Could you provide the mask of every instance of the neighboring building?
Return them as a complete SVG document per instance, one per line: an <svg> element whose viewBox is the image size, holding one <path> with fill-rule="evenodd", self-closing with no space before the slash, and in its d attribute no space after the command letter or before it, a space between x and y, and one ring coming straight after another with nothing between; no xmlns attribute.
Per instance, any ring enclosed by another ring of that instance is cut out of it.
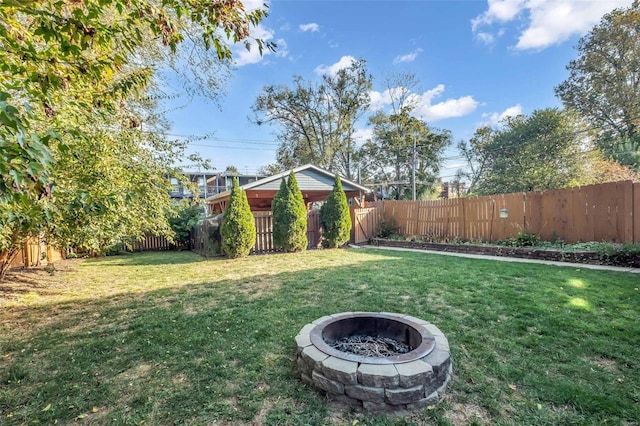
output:
<svg viewBox="0 0 640 426"><path fill-rule="evenodd" d="M199 197L205 199L225 191L231 189L234 175L238 177L239 185L244 185L263 178L263 176L255 175L236 175L232 173L223 172L219 173L205 172L185 172L191 182L197 183L199 190ZM170 193L171 198L178 199L193 198L193 194L189 189L185 187L175 178L171 178L171 183L173 187Z"/></svg>
<svg viewBox="0 0 640 426"><path fill-rule="evenodd" d="M439 198L448 199L455 198L459 198L466 193L466 186L465 182L457 181L453 181L451 182L442 182L442 190Z"/></svg>

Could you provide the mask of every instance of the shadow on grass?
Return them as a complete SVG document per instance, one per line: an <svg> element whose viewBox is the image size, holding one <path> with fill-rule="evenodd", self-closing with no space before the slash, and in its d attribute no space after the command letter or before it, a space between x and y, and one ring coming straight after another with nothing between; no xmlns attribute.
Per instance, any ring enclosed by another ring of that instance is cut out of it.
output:
<svg viewBox="0 0 640 426"><path fill-rule="evenodd" d="M191 251L167 251L165 252L139 252L133 253L125 252L115 256L111 256L87 259L88 262L112 266L154 266L184 264L190 264L207 261L210 261L223 258L205 258Z"/></svg>
<svg viewBox="0 0 640 426"><path fill-rule="evenodd" d="M464 406L479 407L478 419L506 424L547 423L598 423L604 420L631 421L640 415L637 405L640 385L637 361L638 319L625 317L618 308L621 299L638 302L637 294L612 278L607 293L586 293L601 310L596 313L566 309L562 284L572 279L590 280L607 275L520 265L499 265L486 261L463 261L452 263L449 257L394 253L391 257L335 267L330 262L318 268L215 282L204 282L184 286L46 306L13 308L4 315L0 336L4 363L0 367L0 412L3 424L44 423L83 421L93 424L215 424L352 424L357 418L360 424L452 424L457 417L448 415ZM432 321L446 333L451 343L455 377L449 398L437 408L403 418L387 418L334 410L319 393L301 384L295 373L295 335L307 323L326 314L352 310L402 312ZM147 255L91 260L91 267L135 265L154 266L174 262ZM614 362L608 370L588 371L593 356ZM192 256L179 255L179 263L195 262ZM611 324L610 317L616 316L618 325Z"/></svg>

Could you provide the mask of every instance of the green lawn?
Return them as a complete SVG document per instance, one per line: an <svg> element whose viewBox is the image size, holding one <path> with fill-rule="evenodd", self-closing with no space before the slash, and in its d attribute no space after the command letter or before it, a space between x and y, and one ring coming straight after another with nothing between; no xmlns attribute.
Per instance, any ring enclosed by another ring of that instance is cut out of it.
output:
<svg viewBox="0 0 640 426"><path fill-rule="evenodd" d="M220 424L363 425L454 424L637 425L640 420L640 275L471 259L384 250L351 249L257 256L236 260L206 260L186 251L129 255L72 262L65 271L20 274L21 283L0 283L0 424ZM328 403L322 395L298 381L294 368L295 336L304 325L324 315L346 311L385 311L405 313L434 322L448 337L455 369L447 397L435 408L401 417L373 416Z"/></svg>

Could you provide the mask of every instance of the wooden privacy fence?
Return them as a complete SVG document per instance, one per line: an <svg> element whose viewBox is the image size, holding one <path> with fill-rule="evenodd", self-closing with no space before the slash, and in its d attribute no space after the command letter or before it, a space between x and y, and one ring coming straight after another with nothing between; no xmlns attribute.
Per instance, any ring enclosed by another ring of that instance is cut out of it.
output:
<svg viewBox="0 0 640 426"><path fill-rule="evenodd" d="M131 251L135 252L150 251L159 251L172 250L177 248L175 244L170 243L166 237L162 236L146 235L144 240L132 242L129 248Z"/></svg>
<svg viewBox="0 0 640 426"><path fill-rule="evenodd" d="M42 264L42 260L46 260L46 263L53 263L63 258L63 254L60 249L37 238L31 238L27 241L25 241L21 249L11 263L10 267L22 267L27 268L40 266Z"/></svg>
<svg viewBox="0 0 640 426"><path fill-rule="evenodd" d="M221 250L219 236L215 231L218 230L219 223L209 219L202 222L192 230L191 243L191 249L196 252L204 256L221 255ZM273 225L272 212L268 211L262 211L260 212L252 212L255 218L256 230L256 241L252 251L255 253L264 253L276 251L273 241ZM315 211L310 211L307 216L307 232L308 244L307 248L317 248L321 239L321 234L319 216L319 212Z"/></svg>
<svg viewBox="0 0 640 426"><path fill-rule="evenodd" d="M452 239L497 241L517 236L518 232L533 233L548 241L561 239L568 243L584 241L640 242L640 183L618 182L548 191L506 194L481 197L423 201L386 201L374 203L386 222L398 227L401 235L429 237L439 239ZM500 219L500 212L504 208L508 213L508 218Z"/></svg>
<svg viewBox="0 0 640 426"><path fill-rule="evenodd" d="M273 242L273 223L271 210L261 212L252 212L256 221L256 243L254 247L254 252L261 253L276 251ZM307 234L308 244L307 248L317 248L321 239L321 233L319 215L319 211L309 211L307 217Z"/></svg>

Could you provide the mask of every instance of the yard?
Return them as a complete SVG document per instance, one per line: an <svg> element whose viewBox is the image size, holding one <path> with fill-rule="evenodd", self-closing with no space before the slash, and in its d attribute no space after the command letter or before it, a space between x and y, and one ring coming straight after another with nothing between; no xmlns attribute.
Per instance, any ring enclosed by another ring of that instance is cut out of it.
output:
<svg viewBox="0 0 640 426"><path fill-rule="evenodd" d="M294 425L523 424L638 424L640 420L640 277L633 274L456 258L445 256L363 249L348 249L247 257L239 260L204 259L189 252L166 252L66 261L58 272L28 271L12 274L15 281L0 284L0 424L290 424ZM404 313L431 321L448 336L455 372L446 399L436 407L402 417L365 414L333 404L298 380L294 368L295 336L302 326L324 315L346 311L384 311Z"/></svg>

